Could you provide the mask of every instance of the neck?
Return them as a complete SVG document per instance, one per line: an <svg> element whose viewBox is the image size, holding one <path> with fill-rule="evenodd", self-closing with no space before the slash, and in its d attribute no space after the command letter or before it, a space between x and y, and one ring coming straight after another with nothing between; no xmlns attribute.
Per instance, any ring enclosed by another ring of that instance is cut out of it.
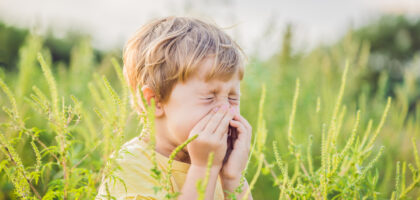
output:
<svg viewBox="0 0 420 200"><path fill-rule="evenodd" d="M175 150L178 145L173 141L171 141L170 136L171 136L169 132L161 126L157 125L159 123L156 123L156 133L155 138L156 136L155 150L162 155L163 155L168 158L170 157L171 153ZM189 152L184 149L182 149L175 155L174 160L190 164L191 163L190 158L188 153ZM145 133L147 132L143 128L141 136L142 140L148 143L150 141L149 134Z"/></svg>

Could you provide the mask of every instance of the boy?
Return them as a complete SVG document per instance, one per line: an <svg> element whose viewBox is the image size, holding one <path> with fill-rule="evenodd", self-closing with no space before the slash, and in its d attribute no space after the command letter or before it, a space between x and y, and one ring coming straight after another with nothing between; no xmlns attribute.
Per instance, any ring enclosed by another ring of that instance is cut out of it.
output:
<svg viewBox="0 0 420 200"><path fill-rule="evenodd" d="M205 199L224 199L239 186L244 178L241 194L236 193L239 200L248 191L248 183L242 175L249 157L252 128L248 122L239 114L240 85L244 72L244 65L240 47L226 34L215 26L194 18L182 17L168 17L161 19L155 20L145 25L128 41L124 50L124 75L134 94L140 98L137 88L140 88L147 103L150 104L152 98L156 101L155 113L156 161L159 169L166 175L169 157L173 150L198 133L198 136L176 155L173 163L170 184L171 192L181 192L177 199L197 199L198 193L196 187L197 181L206 177L207 163L210 152L214 153L213 161L205 190ZM97 198L101 198L109 193L118 199L165 199L164 191L155 192L152 187L161 184L150 176L153 165L150 150L146 147L150 139L144 129L140 137L135 138L123 145L122 149L129 152L116 160L121 167L115 174L124 181L125 186L118 181L103 180L98 192ZM145 112L145 107L141 101L131 102L139 113ZM248 199L253 199L249 193ZM107 182L108 188L104 187Z"/></svg>

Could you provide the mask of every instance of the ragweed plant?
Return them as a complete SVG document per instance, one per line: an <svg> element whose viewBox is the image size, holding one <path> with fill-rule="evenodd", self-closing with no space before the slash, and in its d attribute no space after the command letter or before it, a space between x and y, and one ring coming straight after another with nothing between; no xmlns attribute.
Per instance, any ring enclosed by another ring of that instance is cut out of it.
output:
<svg viewBox="0 0 420 200"><path fill-rule="evenodd" d="M343 148L337 144L337 139L340 134L344 114L347 108L341 104L346 84L346 77L350 63L347 62L342 77L341 85L336 100L330 123L323 123L321 131L321 166L316 170L314 169L311 149L312 143L312 135L309 136L309 143L306 155L306 162L303 157L304 153L295 142L293 136L293 128L299 93L300 83L298 78L296 81L295 93L293 99L292 110L290 116L287 137L289 144L287 153L294 157L293 171L290 177L289 174L290 164L283 160L280 155L277 142L273 140L273 147L275 159L274 165L265 160L264 164L268 171L267 174L271 174L280 192L279 199L359 199L368 197L377 198L379 193L375 190L378 179L378 173L374 171L375 164L383 153L384 149L383 145L372 157L371 155L375 152L374 143L386 120L391 104L391 99L389 97L381 118L372 135L372 120L369 121L369 125L363 137L358 135L361 110L357 111L352 131ZM397 182L397 191L393 193L393 198L397 196L403 199L407 193L413 189L418 182L417 175L417 169L411 166L414 177L413 183L407 188L399 186L399 182ZM280 175L276 176L273 165L277 167ZM261 168L259 164L257 170L257 176ZM417 149L415 153L416 160L418 160ZM317 105L317 112L319 109L319 99ZM403 175L405 172L405 163L403 169ZM417 148L413 141L414 150ZM260 156L259 159L264 159L264 156ZM397 180L401 179L397 176Z"/></svg>

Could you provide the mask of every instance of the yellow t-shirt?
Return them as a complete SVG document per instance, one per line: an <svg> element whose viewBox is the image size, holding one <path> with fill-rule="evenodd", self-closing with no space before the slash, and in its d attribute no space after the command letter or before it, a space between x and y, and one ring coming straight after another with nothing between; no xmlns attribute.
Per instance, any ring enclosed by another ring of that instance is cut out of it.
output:
<svg viewBox="0 0 420 200"><path fill-rule="evenodd" d="M146 146L149 145L138 137L137 136L123 145L120 152L120 157L116 159L121 168L115 172L115 175L122 179L125 182L126 190L123 184L119 181L104 180L103 178L97 194L96 199L106 199L107 193L105 185L106 181L108 183L109 193L118 200L146 200L144 199L150 200L165 199L166 192L163 189L155 195L153 188L154 185L159 186L159 182L157 180L150 176L151 172L150 170L153 166L151 159L152 152ZM183 184L184 184L190 164L174 160L172 164L172 169L171 186L172 192L181 192ZM168 166L168 162L169 158L157 152L156 153L156 159L158 167L163 173L163 177L166 177ZM221 181L219 176L216 184L214 198L216 200L223 200L224 198L223 190L221 186ZM130 153L124 153L124 150Z"/></svg>

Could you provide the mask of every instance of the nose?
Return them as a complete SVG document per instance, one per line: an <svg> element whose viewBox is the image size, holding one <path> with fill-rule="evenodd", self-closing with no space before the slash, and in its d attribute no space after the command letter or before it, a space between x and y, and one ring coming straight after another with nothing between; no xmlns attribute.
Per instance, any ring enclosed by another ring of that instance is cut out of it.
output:
<svg viewBox="0 0 420 200"><path fill-rule="evenodd" d="M215 106L221 108L224 106L227 106L225 107L230 108L230 106L229 102L225 102L225 101L219 103Z"/></svg>
<svg viewBox="0 0 420 200"><path fill-rule="evenodd" d="M228 97L227 96L224 98L217 98L216 102L215 103L215 107L213 108L217 107L222 108L222 106L227 106L228 109L233 108L235 113L239 113L239 105L237 104L232 104L232 103Z"/></svg>

